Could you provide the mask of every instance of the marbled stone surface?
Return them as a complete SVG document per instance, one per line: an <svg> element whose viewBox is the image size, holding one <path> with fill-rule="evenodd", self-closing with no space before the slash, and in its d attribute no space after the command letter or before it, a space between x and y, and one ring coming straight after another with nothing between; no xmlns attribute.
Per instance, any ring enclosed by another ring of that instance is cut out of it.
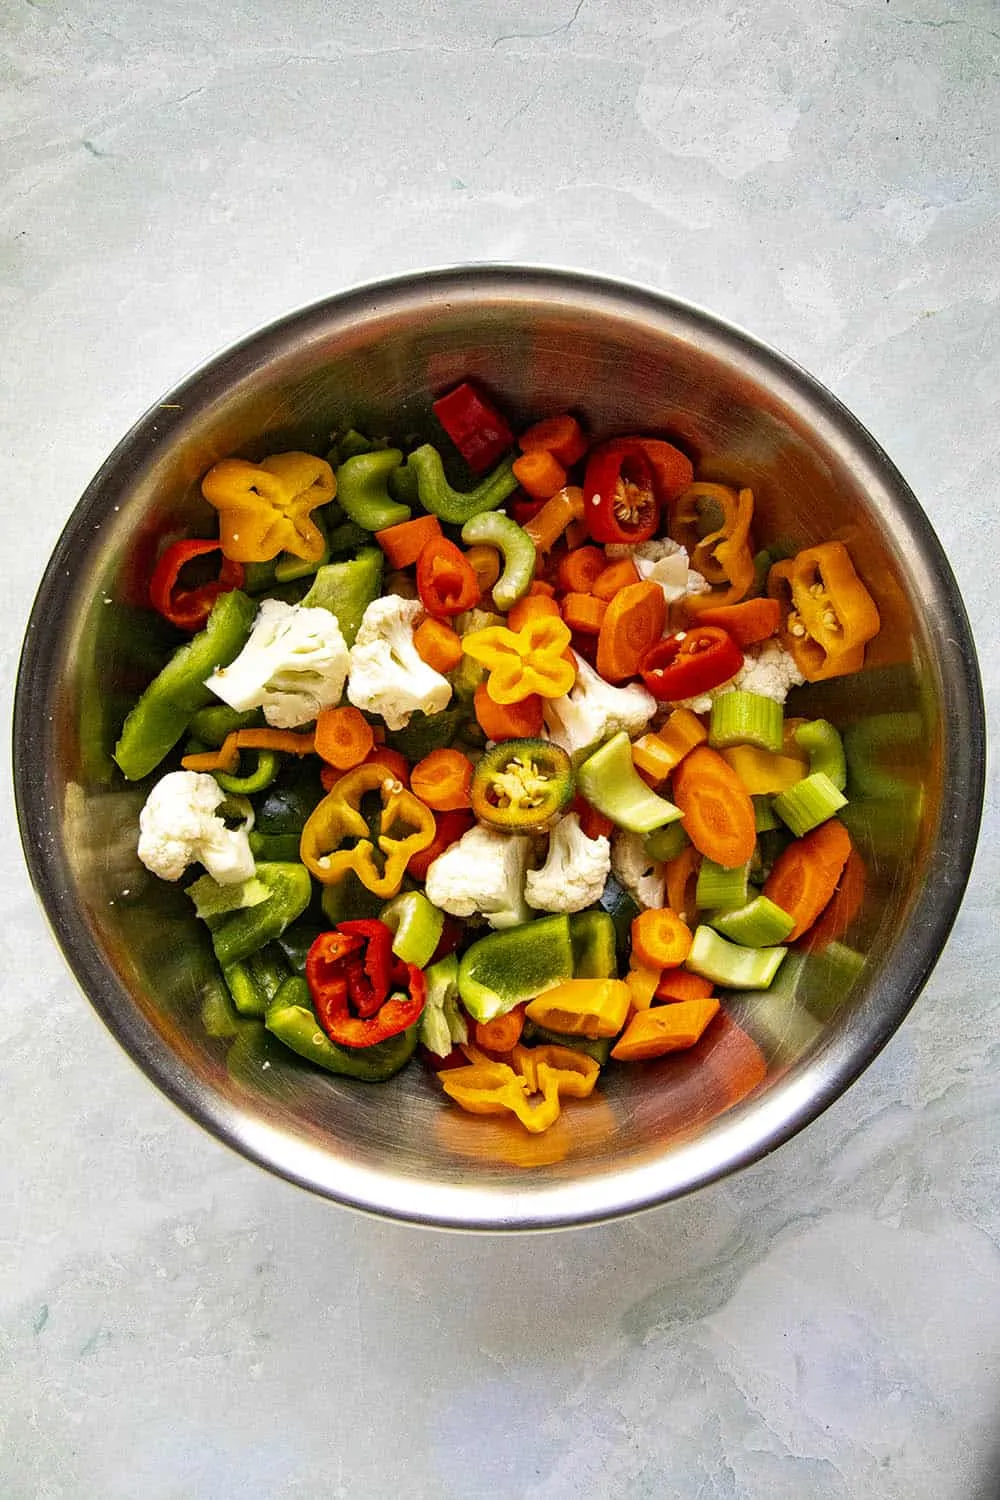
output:
<svg viewBox="0 0 1000 1500"><path fill-rule="evenodd" d="M0 1493L14 1500L475 1496L975 1500L997 1494L1000 1319L998 1284L997 807L994 767L981 852L961 918L925 994L884 1054L834 1108L769 1160L691 1199L620 1225L542 1238L469 1240L368 1221L269 1178L202 1134L154 1091L106 1034L66 974L19 863L9 792L2 803L8 856L0 884L0 1299ZM268 319L362 278L470 258L541 261L624 275L710 306L780 347L825 380L876 434L914 486L948 550L976 629L989 693L997 683L1000 13L994 0L760 0L398 0L132 4L124 0L6 0L0 8L0 370L0 550L3 693L9 702L23 624L48 551L87 480L128 425L191 365Z"/></svg>

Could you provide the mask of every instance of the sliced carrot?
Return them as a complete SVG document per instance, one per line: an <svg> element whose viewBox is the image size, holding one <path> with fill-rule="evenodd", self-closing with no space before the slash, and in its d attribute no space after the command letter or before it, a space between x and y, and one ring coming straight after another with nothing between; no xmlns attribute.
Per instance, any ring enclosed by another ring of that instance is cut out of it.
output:
<svg viewBox="0 0 1000 1500"><path fill-rule="evenodd" d="M644 910L631 923L631 949L633 960L644 968L660 970L679 966L686 960L692 944L691 931L681 917L670 908Z"/></svg>
<svg viewBox="0 0 1000 1500"><path fill-rule="evenodd" d="M468 548L465 553L465 560L473 569L482 594L488 593L493 587L500 575L501 569L500 555L497 549L485 544L477 544Z"/></svg>
<svg viewBox="0 0 1000 1500"><path fill-rule="evenodd" d="M810 952L821 952L830 943L839 940L849 928L861 906L867 883L867 871L863 860L857 850L852 847L833 896L818 918L802 939L799 947Z"/></svg>
<svg viewBox="0 0 1000 1500"><path fill-rule="evenodd" d="M603 552L597 546L589 545L571 550L560 560L557 571L557 585L565 593L590 593L593 585L607 566L607 561Z"/></svg>
<svg viewBox="0 0 1000 1500"><path fill-rule="evenodd" d="M714 987L711 981L684 968L673 968L662 971L655 994L657 1000L663 1002L678 1002L710 998Z"/></svg>
<svg viewBox="0 0 1000 1500"><path fill-rule="evenodd" d="M186 755L182 758L181 765L186 770L207 772L218 771L231 774L237 769L241 749L269 750L300 755L313 753L315 749L314 735L310 733L296 733L292 731L271 729L231 731L218 749Z"/></svg>
<svg viewBox="0 0 1000 1500"><path fill-rule="evenodd" d="M597 652L597 671L609 683L620 683L638 674L640 662L651 646L661 639L666 622L666 603L663 591L654 581L642 581L617 591L609 603L599 634Z"/></svg>
<svg viewBox="0 0 1000 1500"><path fill-rule="evenodd" d="M628 1024L623 1034L611 1051L611 1056L620 1061L638 1061L651 1059L694 1046L720 1010L719 1000L710 998L689 1001L637 1011Z"/></svg>
<svg viewBox="0 0 1000 1500"><path fill-rule="evenodd" d="M640 581L640 575L631 558L624 558L605 567L591 586L590 592L599 598L608 601L619 591Z"/></svg>
<svg viewBox="0 0 1000 1500"><path fill-rule="evenodd" d="M581 832L587 837L591 839L602 837L609 838L615 826L612 820L601 813L582 797L578 794L574 799L571 810L578 815Z"/></svg>
<svg viewBox="0 0 1000 1500"><path fill-rule="evenodd" d="M518 631L531 621L547 616L559 618L561 611L554 598L543 594L528 594L516 601L507 616L507 627L513 631Z"/></svg>
<svg viewBox="0 0 1000 1500"><path fill-rule="evenodd" d="M567 478L566 471L550 451L540 449L525 453L513 463L513 472L522 488L534 499L548 500L565 486Z"/></svg>
<svg viewBox="0 0 1000 1500"><path fill-rule="evenodd" d="M507 705L496 704L488 693L485 682L481 682L474 692L474 711L478 724L488 739L498 741L514 738L534 738L540 734L543 722L542 698L537 694L530 695L518 702Z"/></svg>
<svg viewBox="0 0 1000 1500"><path fill-rule="evenodd" d="M548 499L537 514L524 525L523 529L530 536L539 552L549 552L573 520L582 519L584 511L583 489L578 486L565 486Z"/></svg>
<svg viewBox="0 0 1000 1500"><path fill-rule="evenodd" d="M589 530L584 520L573 520L566 529L565 536L567 547L570 551L578 549L587 543L589 538Z"/></svg>
<svg viewBox="0 0 1000 1500"><path fill-rule="evenodd" d="M802 936L813 924L833 897L852 848L850 837L844 825L834 817L790 844L777 859L763 888L763 894L795 919L795 926L787 940L792 941Z"/></svg>
<svg viewBox="0 0 1000 1500"><path fill-rule="evenodd" d="M570 592L565 595L562 602L562 616L572 630L591 635L598 635L609 607L605 601L598 599L591 594Z"/></svg>
<svg viewBox="0 0 1000 1500"><path fill-rule="evenodd" d="M459 749L441 748L431 752L414 766L410 778L410 787L414 795L434 811L455 811L469 807L472 767L467 757Z"/></svg>
<svg viewBox="0 0 1000 1500"><path fill-rule="evenodd" d="M756 843L755 815L751 798L737 775L719 753L705 745L699 745L682 760L672 777L672 798L684 815L684 827L693 845L702 855L727 868L733 868L751 859Z"/></svg>
<svg viewBox="0 0 1000 1500"><path fill-rule="evenodd" d="M564 468L569 468L582 458L587 449L587 439L579 422L569 414L543 419L525 431L518 439L518 444L523 453L541 450L552 454Z"/></svg>
<svg viewBox="0 0 1000 1500"><path fill-rule="evenodd" d="M532 582L527 593L529 597L541 597L554 598L556 590L553 584L542 579L536 578Z"/></svg>
<svg viewBox="0 0 1000 1500"><path fill-rule="evenodd" d="M425 663L441 674L445 674L453 670L460 662L463 654L460 636L449 626L442 621L428 616L421 623L414 632L413 641L415 649Z"/></svg>
<svg viewBox="0 0 1000 1500"><path fill-rule="evenodd" d="M520 1040L525 1020L526 1002L523 1002L510 1011L487 1022L476 1022L474 1028L475 1044L485 1050L494 1053L505 1053L511 1051Z"/></svg>
<svg viewBox="0 0 1000 1500"><path fill-rule="evenodd" d="M743 647L762 642L777 634L781 623L781 605L778 600L769 598L755 598L731 605L721 606L697 611L697 624L724 628L738 646Z"/></svg>
<svg viewBox="0 0 1000 1500"><path fill-rule="evenodd" d="M429 541L442 535L440 523L435 515L424 515L374 533L375 539L393 570L401 570L415 564L423 548Z"/></svg>
<svg viewBox="0 0 1000 1500"><path fill-rule="evenodd" d="M696 896L697 880L702 856L691 843L665 865L665 872L667 904L687 923L694 922L697 913Z"/></svg>
<svg viewBox="0 0 1000 1500"><path fill-rule="evenodd" d="M373 749L374 737L372 728L358 709L351 706L326 709L317 717L315 735L316 751L328 764L341 771L346 771L362 763Z"/></svg>

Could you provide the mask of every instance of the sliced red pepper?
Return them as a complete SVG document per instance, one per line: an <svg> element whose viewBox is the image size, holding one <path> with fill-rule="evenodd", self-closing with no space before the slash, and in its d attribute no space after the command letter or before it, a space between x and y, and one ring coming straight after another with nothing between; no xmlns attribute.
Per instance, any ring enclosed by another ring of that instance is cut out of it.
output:
<svg viewBox="0 0 1000 1500"><path fill-rule="evenodd" d="M636 543L650 539L658 529L660 505L655 489L652 465L641 445L633 440L621 439L595 450L587 462L584 484L584 521L592 538L599 543Z"/></svg>
<svg viewBox="0 0 1000 1500"><path fill-rule="evenodd" d="M469 382L464 382L433 403L432 408L439 422L472 471L477 474L487 471L513 446L514 435L506 420L489 399Z"/></svg>
<svg viewBox="0 0 1000 1500"><path fill-rule="evenodd" d="M699 695L719 686L735 675L743 665L743 655L725 630L716 626L696 626L685 632L678 632L658 642L645 653L640 664L640 675L649 692L660 701L678 701Z"/></svg>
<svg viewBox="0 0 1000 1500"><path fill-rule="evenodd" d="M433 842L425 849L411 856L407 868L407 873L419 880L425 880L430 864L474 826L476 819L468 809L435 813L436 833Z"/></svg>
<svg viewBox="0 0 1000 1500"><path fill-rule="evenodd" d="M454 543L443 537L437 537L428 542L422 550L417 562L416 577L418 592L425 609L433 616L454 616L473 608L479 601L481 592L475 571L463 553Z"/></svg>
<svg viewBox="0 0 1000 1500"><path fill-rule="evenodd" d="M612 451L622 448L640 448L650 463L654 487L659 501L663 504L676 500L693 482L694 473L692 463L682 451L664 440L636 436L611 440L602 446L602 451Z"/></svg>
<svg viewBox="0 0 1000 1500"><path fill-rule="evenodd" d="M426 984L422 970L398 960L392 954L392 932L386 925L374 919L343 922L335 930L318 935L307 953L305 974L319 1019L331 1041L354 1048L372 1046L406 1029L418 1019L426 1000Z"/></svg>
<svg viewBox="0 0 1000 1500"><path fill-rule="evenodd" d="M195 558L221 549L220 540L179 540L168 547L159 558L149 582L149 598L153 608L179 629L193 633L203 628L219 595L243 587L245 573L243 565L224 556L217 580L196 587L186 588L179 587L179 575L186 564Z"/></svg>

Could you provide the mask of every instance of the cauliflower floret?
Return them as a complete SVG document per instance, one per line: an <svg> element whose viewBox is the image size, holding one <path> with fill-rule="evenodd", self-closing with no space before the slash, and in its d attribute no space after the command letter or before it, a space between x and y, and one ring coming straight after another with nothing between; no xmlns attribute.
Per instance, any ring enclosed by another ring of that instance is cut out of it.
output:
<svg viewBox="0 0 1000 1500"><path fill-rule="evenodd" d="M685 707L697 714L709 713L717 697L734 690L746 691L784 703L791 688L803 684L805 680L792 655L776 640L769 640L759 645L745 647L743 665L735 676L712 690L688 699L680 700L670 707Z"/></svg>
<svg viewBox="0 0 1000 1500"><path fill-rule="evenodd" d="M424 612L421 602L396 596L377 598L367 606L354 645L350 650L347 694L350 702L361 710L380 715L391 732L405 728L416 711L431 715L442 711L450 701L452 689L448 680L424 662L413 644L413 628Z"/></svg>
<svg viewBox="0 0 1000 1500"><path fill-rule="evenodd" d="M622 688L610 686L581 656L576 655L577 677L569 693L563 697L545 700L544 721L550 739L575 757L624 729L632 738L644 730L657 708L656 700L641 685L635 684Z"/></svg>
<svg viewBox="0 0 1000 1500"><path fill-rule="evenodd" d="M231 885L247 880L254 874L255 862L249 846L249 834L253 821L252 811L240 828L229 829L215 811L226 799L226 794L211 775L181 770L167 774L153 788L139 816L140 834L137 852L140 860L152 873L167 881L177 881L191 863L198 861L219 885Z"/></svg>
<svg viewBox="0 0 1000 1500"><path fill-rule="evenodd" d="M250 635L239 656L228 666L217 670L205 684L223 701L241 713L260 706L269 725L289 729L314 720L321 711L340 702L348 667L348 651L336 616L325 608L290 605L274 598L262 601Z"/></svg>
<svg viewBox="0 0 1000 1500"><path fill-rule="evenodd" d="M427 872L425 886L427 896L433 905L456 916L466 918L481 912L493 928L511 927L529 920L532 914L525 901L524 892L527 865L533 842L528 836L503 834L477 825L431 863Z"/></svg>
<svg viewBox="0 0 1000 1500"><path fill-rule="evenodd" d="M663 906L665 894L665 872L663 864L651 859L646 852L641 834L617 829L611 837L611 868L617 879L643 908L658 909Z"/></svg>
<svg viewBox="0 0 1000 1500"><path fill-rule="evenodd" d="M630 556L642 580L653 580L660 585L667 603L671 604L686 596L704 593L711 587L703 575L689 567L689 560L687 550L671 538L660 538L640 543L626 544L610 544L604 549L608 558L613 561Z"/></svg>
<svg viewBox="0 0 1000 1500"><path fill-rule="evenodd" d="M581 831L578 814L572 813L560 819L550 834L547 857L543 866L538 870L528 871L525 892L528 903L533 908L556 913L576 913L598 901L604 888L611 865L610 843L606 837L589 838Z"/></svg>

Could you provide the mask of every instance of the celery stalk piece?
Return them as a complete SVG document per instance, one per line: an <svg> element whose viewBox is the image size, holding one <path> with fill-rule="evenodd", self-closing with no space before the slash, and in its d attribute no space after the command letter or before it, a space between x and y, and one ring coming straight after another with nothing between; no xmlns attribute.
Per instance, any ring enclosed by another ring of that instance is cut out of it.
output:
<svg viewBox="0 0 1000 1500"><path fill-rule="evenodd" d="M745 947L757 949L771 947L785 941L794 929L795 919L765 896L759 895L740 908L714 914L709 919L709 924L726 938Z"/></svg>
<svg viewBox="0 0 1000 1500"><path fill-rule="evenodd" d="M746 744L774 753L782 751L784 718L782 705L770 698L750 692L736 690L719 695L713 702L709 730L709 745L718 750Z"/></svg>
<svg viewBox="0 0 1000 1500"><path fill-rule="evenodd" d="M696 889L696 905L699 910L718 911L731 911L745 906L748 900L748 885L749 863L731 868L724 867L707 858L703 858L699 867Z"/></svg>
<svg viewBox="0 0 1000 1500"><path fill-rule="evenodd" d="M839 792L845 790L847 778L847 765L842 738L836 728L828 720L816 719L801 725L795 731L795 743L809 756L809 769L811 774L820 773L826 775Z"/></svg>
<svg viewBox="0 0 1000 1500"><path fill-rule="evenodd" d="M755 828L758 833L770 831L780 827L780 823L773 810L770 796L762 794L752 796L755 818Z"/></svg>
<svg viewBox="0 0 1000 1500"><path fill-rule="evenodd" d="M797 838L825 822L847 804L847 800L830 779L822 772L816 772L807 776L786 791L774 796L771 803L775 811Z"/></svg>
<svg viewBox="0 0 1000 1500"><path fill-rule="evenodd" d="M738 945L728 941L707 925L699 925L696 930L686 964L689 970L724 987L742 990L765 990L770 986L788 951L786 947L752 948Z"/></svg>
<svg viewBox="0 0 1000 1500"><path fill-rule="evenodd" d="M621 731L582 763L577 774L578 789L589 802L618 826L630 831L645 834L680 819L683 813L674 804L652 792L638 774L632 760L630 739L626 731Z"/></svg>

